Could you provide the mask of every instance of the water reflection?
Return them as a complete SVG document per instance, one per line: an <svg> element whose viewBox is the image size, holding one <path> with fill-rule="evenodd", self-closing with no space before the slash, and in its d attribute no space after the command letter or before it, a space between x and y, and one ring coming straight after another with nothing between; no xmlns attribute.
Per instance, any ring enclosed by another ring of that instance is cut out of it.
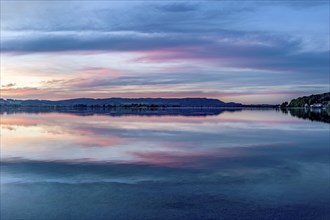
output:
<svg viewBox="0 0 330 220"><path fill-rule="evenodd" d="M11 114L23 112L28 113L36 113L34 114L45 113L57 112L67 113L84 116L95 115L99 114L103 115L116 116L127 116L131 115L152 116L171 116L169 115L178 116L205 116L218 115L224 112L229 112L242 111L242 108L214 108L210 107L192 108L193 107L187 108L168 108L125 108L121 107L115 108L77 108L59 107L55 108L47 107L42 107L38 108L34 107L3 107L0 110L0 114Z"/></svg>
<svg viewBox="0 0 330 220"><path fill-rule="evenodd" d="M207 116L201 115L188 117L181 115L150 115L146 117L139 115L127 115L121 118L97 112L81 118L82 113L65 113L53 112L33 114L12 112L1 116L1 219L326 219L330 216L329 203L329 124L299 119L273 110L265 111L243 111L223 111L219 114Z"/></svg>
<svg viewBox="0 0 330 220"><path fill-rule="evenodd" d="M308 109L304 108L306 109L289 109L283 112L288 113L290 113L290 115L295 117L309 120L314 121L319 121L323 122L330 123L330 112L327 111L323 109Z"/></svg>
<svg viewBox="0 0 330 220"><path fill-rule="evenodd" d="M0 109L0 114L32 113L34 114L49 113L63 113L75 115L86 116L100 115L117 116L214 116L219 115L225 112L239 112L245 110L267 111L272 110L277 111L281 111L282 113L289 114L292 116L313 121L320 121L330 123L330 112L324 109L309 109L303 108L279 109L263 108L265 109L243 108L209 108L205 107L197 108L118 108L75 108L59 107L55 108L47 107L42 107L38 108L34 107L3 107L3 105Z"/></svg>

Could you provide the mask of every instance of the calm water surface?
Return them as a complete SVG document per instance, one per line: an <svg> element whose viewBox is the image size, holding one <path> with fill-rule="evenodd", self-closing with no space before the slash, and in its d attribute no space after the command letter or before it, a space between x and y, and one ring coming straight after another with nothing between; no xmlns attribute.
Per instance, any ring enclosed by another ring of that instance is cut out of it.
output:
<svg viewBox="0 0 330 220"><path fill-rule="evenodd" d="M329 204L329 123L301 119L276 111L245 110L220 112L207 116L202 114L134 115L93 114L56 112L1 114L1 220L10 219L31 219L35 220L60 219L250 219L304 219L308 220L329 219L330 215Z"/></svg>

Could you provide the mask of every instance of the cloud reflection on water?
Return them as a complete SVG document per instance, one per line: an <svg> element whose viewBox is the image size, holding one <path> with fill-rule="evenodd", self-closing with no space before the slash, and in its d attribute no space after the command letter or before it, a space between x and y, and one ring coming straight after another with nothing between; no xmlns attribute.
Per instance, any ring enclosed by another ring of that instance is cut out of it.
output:
<svg viewBox="0 0 330 220"><path fill-rule="evenodd" d="M283 218L278 217L273 219L288 219L293 216L299 219L321 219L330 213L328 208L329 202L329 128L327 124L302 120L274 111L242 111L240 112L225 112L217 116L201 117L167 116L160 117L156 116L144 117L139 116L113 117L97 115L83 117L76 115L60 113L36 114L14 114L2 115L1 128L1 187L2 217L22 217L23 214L32 220L37 216L47 218L40 209L42 204L55 216L69 216L89 219L97 213L103 213L113 218L147 218L173 219L188 218L202 214L209 218L239 219L246 213L253 219L282 212ZM81 213L74 213L55 201L60 201L68 206L75 204L85 208ZM43 195L51 199L43 202L30 205L18 201L43 199ZM17 203L23 210L13 215L14 208ZM133 214L128 216L124 215L128 209ZM173 214L172 218L164 216L169 213ZM97 197L105 203L98 203ZM64 198L67 193L72 196ZM80 195L86 199L81 201ZM221 210L220 214L214 210Z"/></svg>

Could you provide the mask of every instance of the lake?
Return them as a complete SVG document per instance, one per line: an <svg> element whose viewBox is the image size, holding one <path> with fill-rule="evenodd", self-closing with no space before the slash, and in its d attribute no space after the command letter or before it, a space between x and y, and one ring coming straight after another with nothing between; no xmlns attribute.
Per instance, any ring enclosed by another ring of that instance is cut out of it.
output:
<svg viewBox="0 0 330 220"><path fill-rule="evenodd" d="M284 112L273 110L243 110L209 109L150 111L131 110L109 111L92 110L76 111L1 111L1 220L24 219L38 220L57 219L203 219L304 219L309 220L330 219L329 199L329 134L330 124L325 120L314 119L305 115L301 117L296 113Z"/></svg>

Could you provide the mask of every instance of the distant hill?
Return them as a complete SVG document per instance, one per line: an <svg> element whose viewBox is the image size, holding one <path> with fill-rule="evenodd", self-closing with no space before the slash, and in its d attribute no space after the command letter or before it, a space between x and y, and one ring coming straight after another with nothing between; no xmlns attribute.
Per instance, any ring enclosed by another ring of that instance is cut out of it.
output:
<svg viewBox="0 0 330 220"><path fill-rule="evenodd" d="M319 94L318 94L307 96L300 97L293 99L289 102L286 102L282 103L280 107L283 108L289 108L306 107L310 107L314 105L326 108L330 108L330 92L327 93Z"/></svg>
<svg viewBox="0 0 330 220"><path fill-rule="evenodd" d="M44 100L24 100L4 99L0 99L1 106L55 106L86 107L241 107L244 106L240 103L233 103L235 102L226 103L217 99L201 98L107 98L103 99L83 98L77 98L79 99L60 100L56 101Z"/></svg>

